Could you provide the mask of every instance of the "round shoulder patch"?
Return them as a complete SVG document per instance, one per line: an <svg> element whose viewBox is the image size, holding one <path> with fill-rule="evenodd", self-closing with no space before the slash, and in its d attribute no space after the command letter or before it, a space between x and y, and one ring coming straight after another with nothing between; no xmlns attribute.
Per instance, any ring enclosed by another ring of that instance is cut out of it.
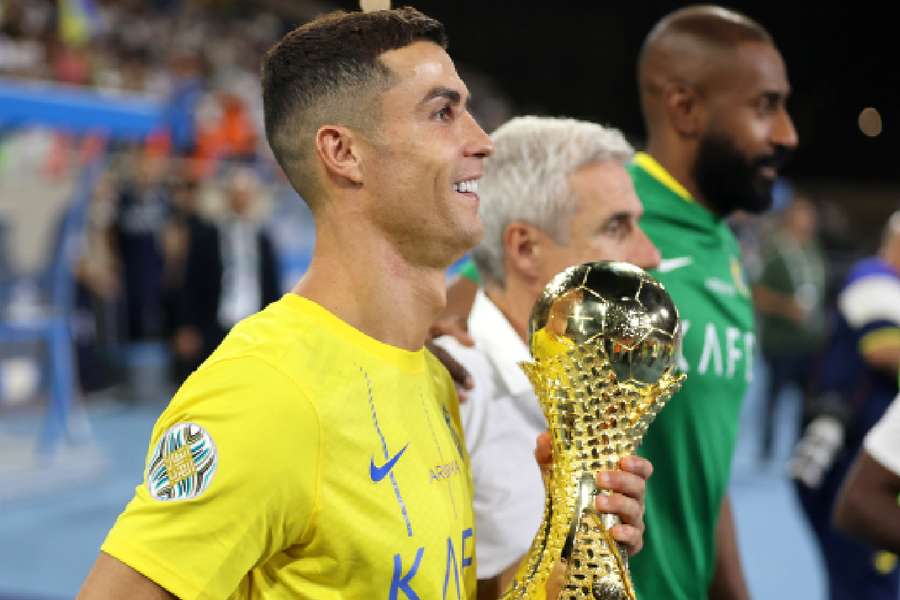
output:
<svg viewBox="0 0 900 600"><path fill-rule="evenodd" d="M201 427L193 423L178 423L163 433L154 449L146 470L145 478L151 497L161 501L168 501L195 498L204 492L210 485L216 470L218 461L217 450L211 436Z"/></svg>

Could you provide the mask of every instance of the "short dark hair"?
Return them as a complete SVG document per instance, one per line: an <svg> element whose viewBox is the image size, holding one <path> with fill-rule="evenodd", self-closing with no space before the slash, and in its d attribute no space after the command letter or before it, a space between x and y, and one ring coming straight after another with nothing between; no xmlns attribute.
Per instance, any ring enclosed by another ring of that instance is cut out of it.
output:
<svg viewBox="0 0 900 600"><path fill-rule="evenodd" d="M295 189L312 205L319 188L311 163L314 134L322 124L331 123L364 129L372 126L374 109L379 107L377 94L390 86L393 80L391 71L378 59L384 52L405 47L417 41L430 41L446 49L447 39L443 24L410 7L368 12L334 12L318 18L291 31L269 50L263 59L261 73L266 136L276 158Z"/></svg>

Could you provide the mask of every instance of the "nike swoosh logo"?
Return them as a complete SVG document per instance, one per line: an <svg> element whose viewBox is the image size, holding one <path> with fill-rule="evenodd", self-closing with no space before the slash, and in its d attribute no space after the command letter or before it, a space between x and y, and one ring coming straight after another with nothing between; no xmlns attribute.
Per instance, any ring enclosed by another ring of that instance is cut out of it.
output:
<svg viewBox="0 0 900 600"><path fill-rule="evenodd" d="M693 258L690 256L684 256L670 259L662 259L656 270L660 272L669 272L689 265L693 262Z"/></svg>
<svg viewBox="0 0 900 600"><path fill-rule="evenodd" d="M375 463L373 458L370 463L370 477L372 481L376 483L379 482L387 476L405 451L409 445L407 444L383 465L379 467Z"/></svg>

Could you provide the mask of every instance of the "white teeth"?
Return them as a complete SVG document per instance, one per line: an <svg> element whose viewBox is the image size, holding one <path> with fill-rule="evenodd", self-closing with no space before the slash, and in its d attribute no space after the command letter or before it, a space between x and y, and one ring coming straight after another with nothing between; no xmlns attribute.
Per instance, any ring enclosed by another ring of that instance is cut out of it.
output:
<svg viewBox="0 0 900 600"><path fill-rule="evenodd" d="M464 193L477 193L478 189L478 184L477 180L468 180L456 183L453 184L453 190L457 192Z"/></svg>

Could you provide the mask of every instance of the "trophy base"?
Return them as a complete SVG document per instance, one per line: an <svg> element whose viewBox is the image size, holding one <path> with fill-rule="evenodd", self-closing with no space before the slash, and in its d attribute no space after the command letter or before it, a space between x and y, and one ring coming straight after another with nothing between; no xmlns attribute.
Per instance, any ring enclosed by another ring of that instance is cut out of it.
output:
<svg viewBox="0 0 900 600"><path fill-rule="evenodd" d="M620 586L615 586L598 583L592 587L593 600L634 600L634 597L628 594L627 591Z"/></svg>

